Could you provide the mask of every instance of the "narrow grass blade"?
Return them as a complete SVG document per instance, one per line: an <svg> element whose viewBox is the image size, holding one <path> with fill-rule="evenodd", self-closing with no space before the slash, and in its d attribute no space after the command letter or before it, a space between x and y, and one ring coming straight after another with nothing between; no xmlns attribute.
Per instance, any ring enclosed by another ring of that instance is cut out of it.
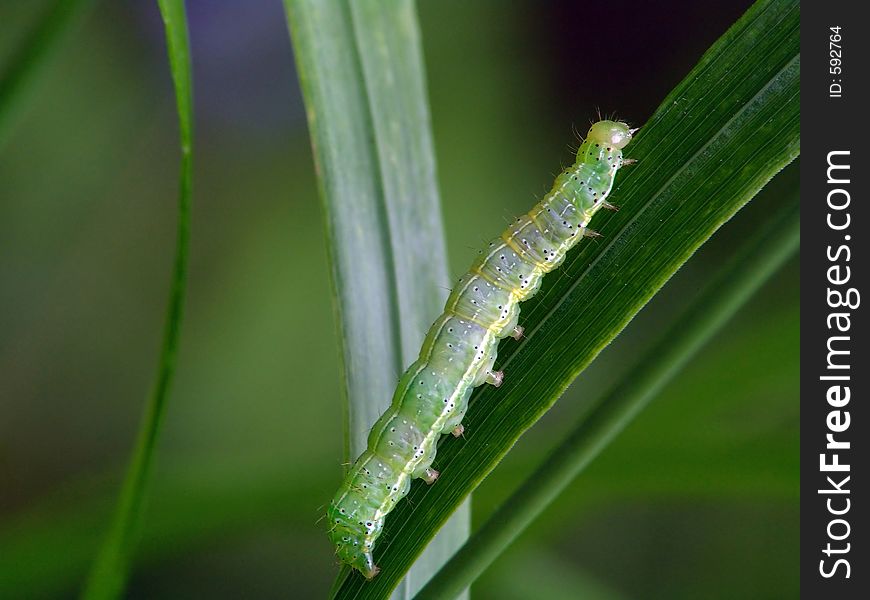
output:
<svg viewBox="0 0 870 600"><path fill-rule="evenodd" d="M9 60L0 77L0 147L3 144L15 114L24 103L31 85L40 69L46 64L52 53L60 44L65 34L70 31L92 4L94 0L54 0L46 9Z"/></svg>
<svg viewBox="0 0 870 600"><path fill-rule="evenodd" d="M364 450L370 427L389 405L399 374L416 358L426 329L439 313L447 294L447 267L419 36L414 3L408 0L390 3L299 0L284 0L306 107L322 200L341 350L346 430L345 462L349 463ZM467 507L463 507L430 547L398 591L398 597L410 597L466 539L469 527Z"/></svg>
<svg viewBox="0 0 870 600"><path fill-rule="evenodd" d="M434 467L442 473L437 485L413 487L407 501L398 505L388 520L374 557L383 571L371 582L352 574L337 591L338 598L382 598L394 587L440 526L472 490L492 470L520 436L547 411L566 388L704 241L756 194L767 181L800 152L799 115L799 5L793 0L760 0L718 40L683 81L668 96L628 149L628 155L640 163L621 172L612 196L623 210L597 219L592 226L604 236L604 242L586 244L568 256L559 276L545 279L543 291L524 306L521 321L529 337L519 343L508 340L502 343L499 366L507 377L501 388L478 388L466 419L466 439L442 439Z"/></svg>
<svg viewBox="0 0 870 600"><path fill-rule="evenodd" d="M604 396L590 414L586 415L570 434L481 527L417 596L418 600L454 598L458 592L472 583L534 520L568 485L683 368L692 358L784 263L797 252L800 240L799 204L796 200L752 239L743 244L729 264L721 271L653 347L627 372L631 374Z"/></svg>
<svg viewBox="0 0 870 600"><path fill-rule="evenodd" d="M183 0L157 0L165 26L169 58L176 95L180 134L181 156L176 249L171 286L157 373L153 389L148 400L131 461L128 467L113 523L91 571L82 596L90 600L118 598L123 594L135 551L156 444L158 439L175 370L187 282L190 216L192 185L192 136L193 114L191 68L186 14Z"/></svg>

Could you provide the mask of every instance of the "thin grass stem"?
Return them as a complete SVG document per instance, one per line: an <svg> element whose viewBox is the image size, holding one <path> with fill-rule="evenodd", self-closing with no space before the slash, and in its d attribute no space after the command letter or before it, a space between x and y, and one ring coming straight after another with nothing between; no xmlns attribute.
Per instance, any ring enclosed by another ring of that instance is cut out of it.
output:
<svg viewBox="0 0 870 600"><path fill-rule="evenodd" d="M131 460L128 467L112 525L89 575L82 597L88 600L101 600L121 597L125 589L138 538L156 446L164 418L172 382L175 373L188 276L188 263L192 185L192 91L190 58L186 14L183 0L157 0L165 26L169 58L175 88L179 121L181 156L176 247L171 286L155 383L147 402L145 412Z"/></svg>

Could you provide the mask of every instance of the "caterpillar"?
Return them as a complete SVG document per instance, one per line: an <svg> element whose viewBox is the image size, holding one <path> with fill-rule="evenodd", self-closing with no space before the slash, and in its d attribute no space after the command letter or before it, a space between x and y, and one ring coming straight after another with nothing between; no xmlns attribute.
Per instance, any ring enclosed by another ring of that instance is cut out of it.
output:
<svg viewBox="0 0 870 600"><path fill-rule="evenodd" d="M387 515L408 492L413 478L420 478L432 485L440 474L431 467L440 435L448 433L458 437L464 433L462 422L472 390L485 382L499 387L505 374L493 370L499 340L508 336L520 339L524 329L518 325L519 303L533 296L539 289L543 275L560 266L566 254L581 238L597 235L586 227L599 208L616 208L607 202L618 168L632 162L621 155L636 130L621 122L605 120L593 124L578 150L574 164L559 174L550 192L526 214L518 218L499 238L494 239L452 290L443 313L428 330L418 358L401 377L390 406L370 430L366 449L352 466L327 510L329 533L339 559L371 579L379 572L371 554Z"/></svg>

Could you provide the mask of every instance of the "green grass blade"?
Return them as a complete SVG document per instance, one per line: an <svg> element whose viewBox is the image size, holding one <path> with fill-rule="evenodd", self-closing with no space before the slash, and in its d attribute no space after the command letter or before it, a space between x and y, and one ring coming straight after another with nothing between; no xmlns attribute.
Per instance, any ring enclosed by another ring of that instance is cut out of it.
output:
<svg viewBox="0 0 870 600"><path fill-rule="evenodd" d="M136 546L156 444L160 431L175 370L187 281L192 179L192 130L193 114L191 68L186 14L183 0L157 0L165 26L169 58L175 90L179 123L181 156L176 247L171 286L156 380L148 400L131 461L127 470L113 523L90 573L82 597L92 600L117 598L123 593Z"/></svg>
<svg viewBox="0 0 870 600"><path fill-rule="evenodd" d="M0 77L0 146L4 142L15 114L23 104L39 69L46 64L52 53L60 44L65 34L70 31L92 4L94 0L54 0L46 9L8 61Z"/></svg>
<svg viewBox="0 0 870 600"><path fill-rule="evenodd" d="M568 485L683 368L691 359L786 261L796 253L800 240L799 204L796 200L754 237L744 244L730 262L707 286L684 313L659 340L633 367L627 370L631 375L613 388L561 443L468 541L463 547L417 596L419 600L452 598L476 579L550 504Z"/></svg>
<svg viewBox="0 0 870 600"><path fill-rule="evenodd" d="M370 427L389 405L399 375L416 357L426 329L439 313L447 294L448 276L418 27L413 2L361 2L286 0L285 4L307 112L324 213L334 299L341 343L343 391L346 420L346 463L363 451ZM469 525L467 506L447 525L399 589L399 597L410 597L466 539Z"/></svg>
<svg viewBox="0 0 870 600"><path fill-rule="evenodd" d="M443 522L504 456L518 438L548 410L569 384L618 333L697 248L752 197L775 174L799 153L799 6L792 0L761 0L724 34L666 99L627 150L640 163L620 174L613 197L623 210L597 219L592 225L604 235L604 242L588 243L569 256L559 275L546 279L542 292L524 307L521 321L529 336L521 342L503 341L499 367L506 372L506 383L498 390L484 386L476 391L466 421L466 439L442 439L434 467L442 473L437 485L413 487L407 501L400 504L389 517L374 558L383 570L371 583L356 575L347 576L337 593L338 598L382 598L392 589Z"/></svg>

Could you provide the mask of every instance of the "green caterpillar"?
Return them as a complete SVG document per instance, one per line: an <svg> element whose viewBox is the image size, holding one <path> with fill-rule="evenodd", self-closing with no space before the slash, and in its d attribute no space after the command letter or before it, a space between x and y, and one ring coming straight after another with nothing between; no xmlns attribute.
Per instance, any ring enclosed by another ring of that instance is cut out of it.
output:
<svg viewBox="0 0 870 600"><path fill-rule="evenodd" d="M558 175L551 192L493 242L455 286L441 315L429 329L418 358L401 377L389 408L378 420L369 434L367 448L352 466L327 510L330 538L341 561L359 570L369 580L379 572L371 554L387 515L408 492L413 478L421 478L431 485L440 474L431 467L440 435L448 432L458 437L463 434L462 422L472 389L485 382L499 386L504 374L493 370L499 340L510 335L520 339L523 329L518 326L519 303L536 294L544 274L560 266L568 250L584 236L596 235L585 227L600 208L614 208L606 201L619 168L630 161L622 158L622 148L629 143L635 130L620 122L605 120L593 124L571 167Z"/></svg>

